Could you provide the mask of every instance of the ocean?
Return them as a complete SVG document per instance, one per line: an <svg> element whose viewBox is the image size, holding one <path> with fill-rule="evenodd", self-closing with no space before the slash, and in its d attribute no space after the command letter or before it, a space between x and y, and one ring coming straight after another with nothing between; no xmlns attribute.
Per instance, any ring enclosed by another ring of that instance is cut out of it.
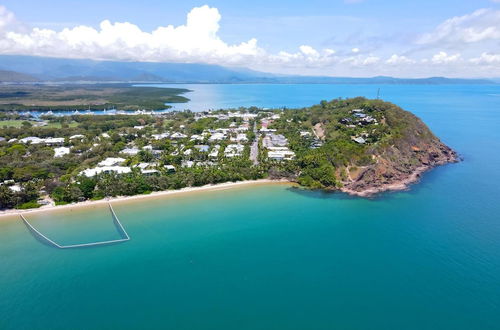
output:
<svg viewBox="0 0 500 330"><path fill-rule="evenodd" d="M286 185L256 185L113 203L114 209L131 238L129 242L109 246L68 250L55 249L37 240L18 217L0 218L0 329L392 329L500 329L500 85L189 85L191 102L182 106L193 109L247 106L272 107L303 107L326 99L357 96L376 97L379 87L381 98L395 103L419 116L445 143L459 152L464 161L437 168L425 174L420 182L406 191L385 193L369 199L351 197L344 194L302 190ZM64 244L119 238L108 210L103 204L92 207L27 215L28 219L48 236Z"/></svg>

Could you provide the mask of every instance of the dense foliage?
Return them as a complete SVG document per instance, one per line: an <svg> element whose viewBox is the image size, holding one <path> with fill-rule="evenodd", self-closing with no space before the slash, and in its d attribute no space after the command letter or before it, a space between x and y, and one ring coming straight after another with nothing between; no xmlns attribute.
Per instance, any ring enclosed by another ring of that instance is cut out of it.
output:
<svg viewBox="0 0 500 330"><path fill-rule="evenodd" d="M128 84L109 84L87 85L83 84L71 85L50 85L38 84L36 85L5 85L0 92L0 110L7 111L23 111L38 110L45 111L50 110L54 111L61 110L99 110L115 108L122 110L136 110L140 109L155 110L169 108L165 103L181 103L189 101L186 97L179 95L189 91L185 89L175 88L135 87Z"/></svg>

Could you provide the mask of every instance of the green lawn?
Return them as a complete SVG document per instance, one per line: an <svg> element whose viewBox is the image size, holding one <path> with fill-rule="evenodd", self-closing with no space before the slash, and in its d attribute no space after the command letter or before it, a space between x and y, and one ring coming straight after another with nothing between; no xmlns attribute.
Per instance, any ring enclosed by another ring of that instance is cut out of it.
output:
<svg viewBox="0 0 500 330"><path fill-rule="evenodd" d="M53 128L62 128L62 125L59 123L49 123L45 126L42 127ZM72 122L67 125L70 127L77 127L78 125L78 123L76 122Z"/></svg>
<svg viewBox="0 0 500 330"><path fill-rule="evenodd" d="M0 121L0 127L13 127L17 128L22 127L22 122L24 122L24 120L3 120L5 121ZM31 124L34 124L35 122L30 121Z"/></svg>

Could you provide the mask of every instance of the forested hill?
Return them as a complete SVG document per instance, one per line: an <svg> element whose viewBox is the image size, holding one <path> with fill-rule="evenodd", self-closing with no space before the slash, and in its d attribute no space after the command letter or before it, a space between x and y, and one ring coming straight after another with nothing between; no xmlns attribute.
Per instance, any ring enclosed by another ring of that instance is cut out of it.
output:
<svg viewBox="0 0 500 330"><path fill-rule="evenodd" d="M13 71L7 70L0 70L0 82L36 82L40 80L28 74L21 73Z"/></svg>
<svg viewBox="0 0 500 330"><path fill-rule="evenodd" d="M352 193L365 195L389 189L399 189L417 178L420 173L435 166L457 161L457 153L441 142L419 118L391 103L378 100L371 100L360 98L335 100L299 110L288 111L272 125L288 137L292 148L297 154L297 181L303 185L315 188L340 189ZM310 148L312 142L298 133L312 129L316 133L317 148Z"/></svg>

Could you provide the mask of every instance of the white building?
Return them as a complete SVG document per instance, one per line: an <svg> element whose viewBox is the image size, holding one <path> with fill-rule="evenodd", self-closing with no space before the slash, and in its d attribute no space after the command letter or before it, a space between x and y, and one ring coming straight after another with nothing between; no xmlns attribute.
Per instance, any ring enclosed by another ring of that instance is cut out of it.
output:
<svg viewBox="0 0 500 330"><path fill-rule="evenodd" d="M248 140L247 135L243 133L238 133L236 137L232 138L231 137L231 141L240 142L248 142Z"/></svg>
<svg viewBox="0 0 500 330"><path fill-rule="evenodd" d="M60 145L64 144L65 139L63 138L45 138L43 142L48 145Z"/></svg>
<svg viewBox="0 0 500 330"><path fill-rule="evenodd" d="M19 142L24 143L39 144L43 142L45 140L37 137L27 137L19 140Z"/></svg>
<svg viewBox="0 0 500 330"><path fill-rule="evenodd" d="M126 159L119 157L115 158L111 157L109 157L99 163L98 166L104 167L105 166L113 166L121 164L126 161L124 160Z"/></svg>
<svg viewBox="0 0 500 330"><path fill-rule="evenodd" d="M139 168L141 171L144 170L150 166L150 164L148 163L138 163L140 164L136 164L135 167Z"/></svg>
<svg viewBox="0 0 500 330"><path fill-rule="evenodd" d="M147 169L145 170L141 170L141 173L145 175L153 175L161 173L158 170L154 169Z"/></svg>
<svg viewBox="0 0 500 330"><path fill-rule="evenodd" d="M218 141L227 139L225 134L220 132L216 132L210 136L209 141L213 142L214 141Z"/></svg>
<svg viewBox="0 0 500 330"><path fill-rule="evenodd" d="M209 157L213 158L217 158L219 153L220 147L220 145L215 145L211 152L209 153Z"/></svg>
<svg viewBox="0 0 500 330"><path fill-rule="evenodd" d="M229 157L230 158L238 156L241 156L244 150L244 146L240 144L229 144L224 151L224 153L225 157Z"/></svg>
<svg viewBox="0 0 500 330"><path fill-rule="evenodd" d="M194 166L195 165L194 161L187 160L189 161L183 161L181 165L184 167L190 168Z"/></svg>
<svg viewBox="0 0 500 330"><path fill-rule="evenodd" d="M169 137L169 133L163 133L159 134L152 134L152 136L155 140L159 140L164 139Z"/></svg>
<svg viewBox="0 0 500 330"><path fill-rule="evenodd" d="M70 148L66 147L56 147L58 148L54 148L54 157L61 157L65 155L70 153Z"/></svg>
<svg viewBox="0 0 500 330"><path fill-rule="evenodd" d="M353 137L352 140L360 144L365 144L366 142L366 140L362 137Z"/></svg>
<svg viewBox="0 0 500 330"><path fill-rule="evenodd" d="M295 157L295 153L292 151L287 149L285 150L279 150L271 151L273 150L268 151L268 158L272 160L290 160L294 158Z"/></svg>
<svg viewBox="0 0 500 330"><path fill-rule="evenodd" d="M87 169L81 172L81 174L86 176L88 177L92 177L99 174L104 173L109 173L114 172L118 174L124 174L132 172L130 171L132 170L128 167L118 166L105 166L101 167L98 167L90 169Z"/></svg>
<svg viewBox="0 0 500 330"><path fill-rule="evenodd" d="M20 185L16 184L8 187L11 191L16 192L20 192L22 190Z"/></svg>
<svg viewBox="0 0 500 330"><path fill-rule="evenodd" d="M164 167L167 171L167 172L171 173L176 171L176 168L172 165L164 165Z"/></svg>
<svg viewBox="0 0 500 330"><path fill-rule="evenodd" d="M187 135L186 135L182 133L177 132L173 133L170 137L173 139L182 139L187 138Z"/></svg>
<svg viewBox="0 0 500 330"><path fill-rule="evenodd" d="M126 148L121 151L121 153L122 153L133 156L133 155L137 155L138 154L140 150L138 148L132 147L134 148Z"/></svg>
<svg viewBox="0 0 500 330"><path fill-rule="evenodd" d="M200 135L194 134L196 135L192 135L190 139L192 141L203 141L204 137Z"/></svg>

